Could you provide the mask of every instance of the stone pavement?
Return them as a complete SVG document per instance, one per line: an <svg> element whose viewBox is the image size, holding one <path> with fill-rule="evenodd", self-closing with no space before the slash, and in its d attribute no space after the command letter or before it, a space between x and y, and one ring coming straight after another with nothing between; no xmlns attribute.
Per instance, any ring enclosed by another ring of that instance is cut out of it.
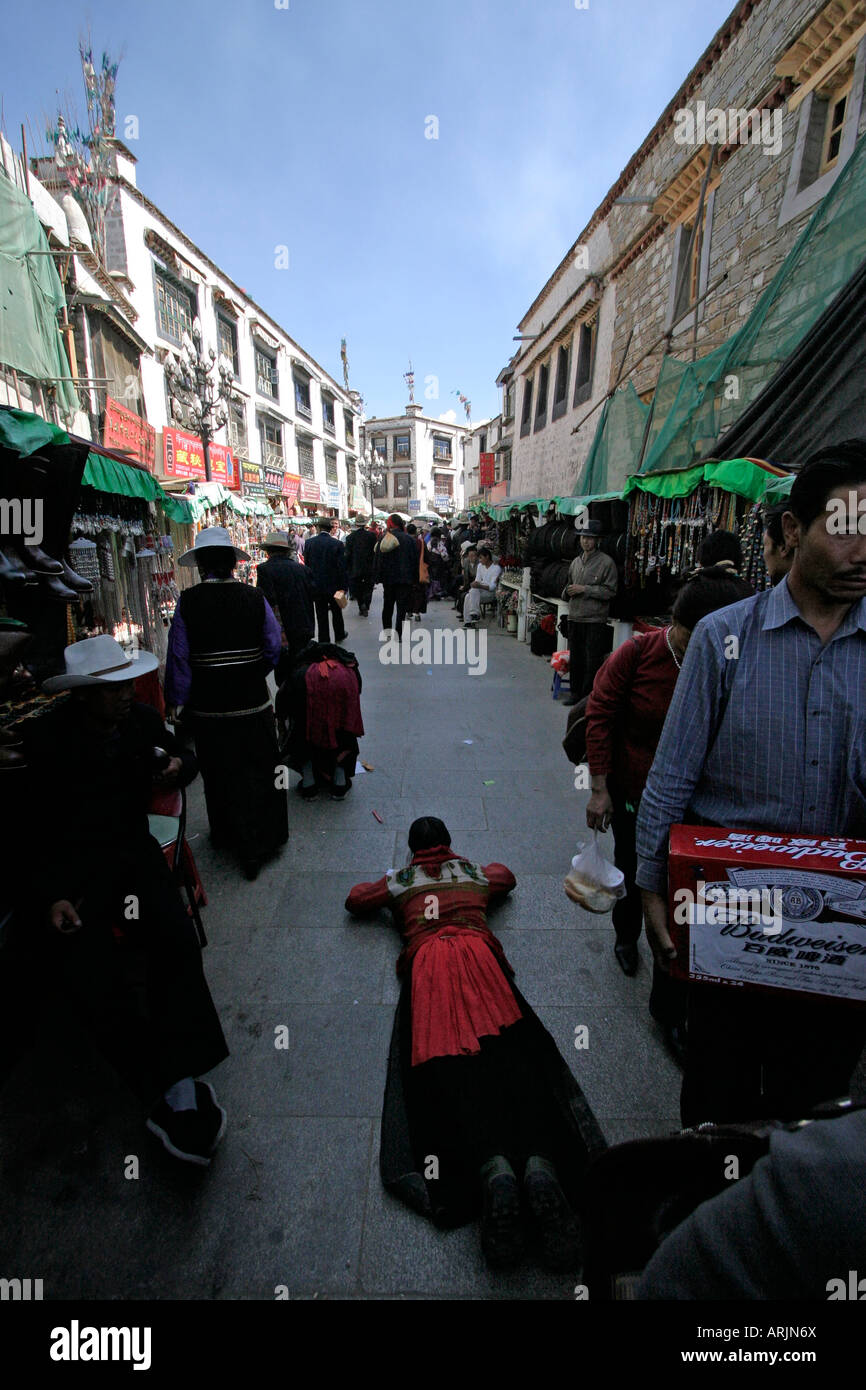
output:
<svg viewBox="0 0 866 1390"><path fill-rule="evenodd" d="M44 1279L45 1298L273 1299L276 1285L286 1285L292 1298L569 1298L571 1282L529 1265L507 1276L489 1274L479 1251L477 1228L440 1233L384 1192L378 1176L377 1147L387 1051L398 988L394 970L400 939L386 917L356 923L342 909L349 886L405 862L407 827L418 814L441 816L457 850L481 862L505 861L519 879L510 901L491 916L523 992L558 1041L610 1142L677 1129L679 1074L648 1015L649 954L644 941L639 976L626 980L613 960L611 920L585 913L565 897L561 882L584 830L585 793L578 793L560 744L566 715L551 699L549 666L490 621L486 675L453 666L383 666L378 662L379 590L368 620L347 609L347 648L356 651L364 678L362 757L374 770L357 778L347 801L290 802L290 843L252 885L211 849L199 783L192 789L190 838L210 900L204 915L209 942L203 961L232 1055L210 1076L230 1118L227 1136L209 1172L179 1166L144 1130L139 1106L66 1017L43 1019L38 1046L19 1064L0 1097L2 1177L5 1213L0 1244L0 1275ZM422 626L456 625L451 605L432 602ZM289 1050L275 1049L275 1027L288 1026ZM589 1028L589 1048L574 1049L575 1027ZM130 1154L139 1158L139 1178L123 1175Z"/></svg>

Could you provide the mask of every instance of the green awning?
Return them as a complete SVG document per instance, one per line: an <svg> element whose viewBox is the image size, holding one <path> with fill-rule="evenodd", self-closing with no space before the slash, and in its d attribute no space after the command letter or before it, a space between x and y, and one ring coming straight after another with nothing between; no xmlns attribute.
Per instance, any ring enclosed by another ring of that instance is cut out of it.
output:
<svg viewBox="0 0 866 1390"><path fill-rule="evenodd" d="M3 407L0 411L0 444L21 456L25 457L48 445L63 445L71 443L69 435L61 428L32 413L10 407Z"/></svg>
<svg viewBox="0 0 866 1390"><path fill-rule="evenodd" d="M120 496L135 497L150 501L163 499L164 493L151 474L122 464L116 460L91 451L88 456L82 480L82 485L92 487L100 491Z"/></svg>
<svg viewBox="0 0 866 1390"><path fill-rule="evenodd" d="M749 459L735 459L701 463L685 469L630 476L622 496L627 497L635 490L647 491L664 498L675 498L688 495L702 483L742 496L753 502L759 501L766 493L769 485L782 479L767 468Z"/></svg>

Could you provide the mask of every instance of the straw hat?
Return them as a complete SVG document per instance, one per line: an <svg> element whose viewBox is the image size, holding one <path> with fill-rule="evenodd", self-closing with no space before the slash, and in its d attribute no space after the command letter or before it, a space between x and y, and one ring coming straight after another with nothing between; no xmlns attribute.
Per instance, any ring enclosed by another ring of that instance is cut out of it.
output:
<svg viewBox="0 0 866 1390"><path fill-rule="evenodd" d="M178 563L186 567L193 567L196 563L195 552L207 548L224 548L232 550L237 561L249 561L250 557L246 552L234 546L227 529L219 526L212 526L203 529L196 535L193 548L183 553L180 557Z"/></svg>
<svg viewBox="0 0 866 1390"><path fill-rule="evenodd" d="M157 657L148 651L136 649L131 658L115 639L107 635L85 639L64 648L66 671L43 682L43 688L47 693L128 681L157 669L159 664Z"/></svg>

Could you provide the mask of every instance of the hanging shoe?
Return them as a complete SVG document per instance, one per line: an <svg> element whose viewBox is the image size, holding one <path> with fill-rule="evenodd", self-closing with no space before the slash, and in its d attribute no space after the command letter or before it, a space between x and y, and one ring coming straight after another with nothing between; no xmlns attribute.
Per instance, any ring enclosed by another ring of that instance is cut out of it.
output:
<svg viewBox="0 0 866 1390"><path fill-rule="evenodd" d="M79 594L74 591L65 584L56 573L40 573L39 578L40 584L53 598L65 602L74 602L79 598Z"/></svg>
<svg viewBox="0 0 866 1390"><path fill-rule="evenodd" d="M580 1225L557 1179L552 1165L537 1156L528 1159L524 1182L524 1191L532 1220L540 1239L542 1260L550 1270L561 1272L579 1268L581 1259Z"/></svg>
<svg viewBox="0 0 866 1390"><path fill-rule="evenodd" d="M0 579L17 584L33 584L37 582L35 574L24 565L19 555L10 548L0 550Z"/></svg>
<svg viewBox="0 0 866 1390"><path fill-rule="evenodd" d="M62 580L70 589L79 594L87 594L93 592L93 586L91 582L81 576L63 559L61 559L62 573Z"/></svg>
<svg viewBox="0 0 866 1390"><path fill-rule="evenodd" d="M61 563L46 553L41 546L35 545L30 546L25 544L21 546L21 551L24 561L34 573L41 575L48 574L61 575L64 571Z"/></svg>

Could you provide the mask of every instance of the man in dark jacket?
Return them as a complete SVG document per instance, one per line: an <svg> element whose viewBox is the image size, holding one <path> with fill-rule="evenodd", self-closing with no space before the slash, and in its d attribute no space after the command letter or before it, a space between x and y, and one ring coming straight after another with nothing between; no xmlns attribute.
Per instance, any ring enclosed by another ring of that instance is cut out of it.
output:
<svg viewBox="0 0 866 1390"><path fill-rule="evenodd" d="M319 534L306 541L304 552L304 561L313 582L314 592L313 596L317 622L319 643L330 642L329 612L333 615L334 641L341 642L347 637L341 608L334 598L335 593L348 587L344 544L331 536L333 522L328 518L323 518L318 521Z"/></svg>
<svg viewBox="0 0 866 1390"><path fill-rule="evenodd" d="M268 558L257 568L257 586L263 593L279 621L282 633L283 655L290 659L312 639L315 633L313 582L308 569L294 560L288 536L282 532L270 532L261 545ZM286 678L280 664L284 664L282 655L276 673L277 687Z"/></svg>
<svg viewBox="0 0 866 1390"><path fill-rule="evenodd" d="M397 641L401 640L403 624L409 605L413 586L418 579L419 567L417 548L414 539L406 534L403 521L398 515L393 514L387 518L387 532L375 547L374 583L382 582L383 588L383 606L382 625L383 631L396 627ZM396 623L391 623L396 605Z"/></svg>
<svg viewBox="0 0 866 1390"><path fill-rule="evenodd" d="M375 533L367 528L365 517L357 517L356 528L348 537L345 543L345 549L351 597L357 601L360 616L368 616L373 587L373 572L376 537Z"/></svg>

